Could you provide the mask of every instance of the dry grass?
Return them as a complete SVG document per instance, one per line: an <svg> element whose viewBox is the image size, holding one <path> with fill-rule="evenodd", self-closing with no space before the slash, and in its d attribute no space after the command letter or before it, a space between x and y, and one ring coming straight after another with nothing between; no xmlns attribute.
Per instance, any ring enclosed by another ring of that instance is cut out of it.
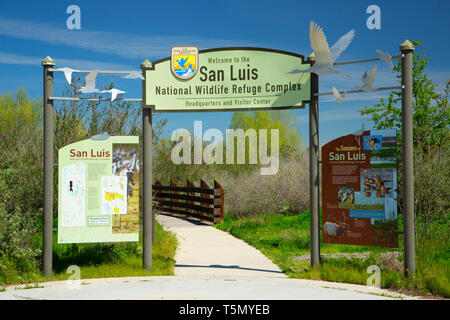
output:
<svg viewBox="0 0 450 320"><path fill-rule="evenodd" d="M260 174L259 168L252 171L247 174L233 175L224 171L216 173L215 179L222 184L225 190L225 210L229 216L236 217L265 213L304 212L309 206L309 164L306 152L302 152L293 157L286 159L280 159L279 171L276 175L266 176Z"/></svg>

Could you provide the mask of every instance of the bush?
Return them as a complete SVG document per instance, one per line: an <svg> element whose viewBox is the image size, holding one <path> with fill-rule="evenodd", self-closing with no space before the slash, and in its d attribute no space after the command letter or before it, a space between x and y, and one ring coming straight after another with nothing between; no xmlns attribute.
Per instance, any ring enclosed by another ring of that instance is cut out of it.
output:
<svg viewBox="0 0 450 320"><path fill-rule="evenodd" d="M259 168L250 172L249 174L238 175L234 175L223 173L215 177L222 185L225 190L225 207L229 215L233 217L260 214L273 213L304 212L309 206L309 182L308 177L309 163L307 159L306 152L298 152L297 154L286 159L280 159L279 172L275 175L271 175L265 176L260 174Z"/></svg>
<svg viewBox="0 0 450 320"><path fill-rule="evenodd" d="M20 279L21 276L30 273L34 273L38 271L36 265L41 251L31 245L30 238L36 231L35 225L37 220L33 216L24 214L17 208L11 215L6 211L4 204L0 203L0 282L7 282L13 279Z"/></svg>
<svg viewBox="0 0 450 320"><path fill-rule="evenodd" d="M416 215L417 237L419 241L432 237L435 237L441 241L448 243L449 237L448 227L449 223L450 195L450 145L444 145L440 148L434 148L428 153L420 152L415 152L414 163L415 211Z"/></svg>
<svg viewBox="0 0 450 320"><path fill-rule="evenodd" d="M0 282L21 282L21 275L39 270L39 255L41 242L32 240L30 236L35 232L42 231L43 179L43 132L42 99L30 99L24 89L19 89L16 94L9 93L0 95L0 237ZM58 162L58 149L66 145L106 131L111 135L140 135L142 131L141 124L141 110L140 105L118 101L102 103L79 101L65 101L55 105L54 162ZM85 249L81 255L88 256L94 260L108 259L98 256L104 254L112 259L120 258L127 251L134 252L134 248L127 246L121 246L110 248L106 246L100 250L95 247ZM157 142L165 124L164 120L154 120L154 141ZM64 96L74 97L78 95L76 90L80 83L80 78L64 90ZM57 178L57 167L54 168L54 217L57 217ZM112 88L113 82L107 88ZM65 255L57 258L64 259ZM57 225L57 218L53 225Z"/></svg>

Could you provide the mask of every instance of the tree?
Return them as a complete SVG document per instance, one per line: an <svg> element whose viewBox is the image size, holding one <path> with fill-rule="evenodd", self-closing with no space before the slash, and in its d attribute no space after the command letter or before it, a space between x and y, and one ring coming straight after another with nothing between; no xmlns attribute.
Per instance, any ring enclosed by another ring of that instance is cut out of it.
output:
<svg viewBox="0 0 450 320"><path fill-rule="evenodd" d="M443 93L437 93L435 90L437 86L428 77L426 73L426 67L429 61L425 54L416 50L413 54L413 130L414 133L413 140L415 149L430 152L433 147L440 147L448 140L449 134L449 126L450 122L448 104L449 81L447 82L446 87ZM380 98L380 103L370 106L366 106L360 111L361 115L368 115L374 123L376 129L380 129L391 128L398 129L399 141L401 143L402 112L401 107L401 91L391 91L387 100ZM398 59L394 71L400 84L401 82L401 59ZM416 41L412 41L416 47L422 44L422 42Z"/></svg>
<svg viewBox="0 0 450 320"><path fill-rule="evenodd" d="M282 110L278 111L265 111L243 112L233 112L230 128L233 129L243 129L244 131L248 129L255 129L258 135L260 129L267 129L269 133L271 129L279 129L279 139L280 155L285 157L288 156L301 147L301 139L297 130L297 125L292 111L288 110ZM268 138L271 136L268 132Z"/></svg>
<svg viewBox="0 0 450 320"><path fill-rule="evenodd" d="M449 240L448 224L449 214L449 207L448 200L450 196L450 148L447 143L449 138L449 120L448 97L450 81L447 81L445 89L442 93L436 92L436 85L427 76L426 69L429 59L425 57L424 52L414 52L413 57L413 126L415 210L416 218L416 235L420 240L433 236L444 242ZM365 107L360 111L361 115L369 115L376 129L397 128L399 158L401 158L401 132L402 124L401 91L391 91L387 100L381 98L379 103ZM400 211L402 207L402 162L399 161L398 183L399 187L398 199ZM401 79L401 62L399 58L394 68L400 83ZM417 48L422 42L412 41Z"/></svg>
<svg viewBox="0 0 450 320"><path fill-rule="evenodd" d="M11 212L17 209L26 212L35 212L41 203L42 197L40 190L42 183L42 171L41 167L42 151L42 138L43 134L42 123L42 102L37 99L32 99L28 97L25 90L21 87L14 96L12 93L0 95L0 187L1 201L4 205L6 211ZM40 186L36 189L31 186Z"/></svg>

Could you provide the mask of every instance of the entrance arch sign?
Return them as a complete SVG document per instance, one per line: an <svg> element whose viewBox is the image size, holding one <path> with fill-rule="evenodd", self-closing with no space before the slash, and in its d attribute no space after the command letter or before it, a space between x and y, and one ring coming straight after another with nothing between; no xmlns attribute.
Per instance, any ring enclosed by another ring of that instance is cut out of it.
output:
<svg viewBox="0 0 450 320"><path fill-rule="evenodd" d="M332 92L319 93L319 76L313 73L290 74L288 70L296 69L304 70L314 63L314 54L305 62L303 55L277 50L254 48L226 48L197 51L195 47L175 47L176 59L167 58L151 63L146 59L141 65L143 77L142 89L143 99L121 99L121 101L141 101L143 109L143 166L144 170L143 189L143 267L152 270L152 245L154 241L154 216L152 212L152 112L221 111L231 111L242 110L300 108L309 102L310 213L311 231L311 267L318 267L320 262L319 211L319 99L319 95L332 95ZM400 46L401 56L394 56L390 58L401 58L402 68L402 86L377 88L375 91L402 89L403 182L404 216L404 230L405 274L414 273L415 269L413 157L413 140L412 101L413 95L412 66L414 45L408 39ZM101 98L53 97L53 72L65 72L61 69L54 69L55 63L49 56L41 62L44 73L44 181L43 272L46 277L52 276L53 189L53 161L54 101L102 101ZM384 60L384 56L373 59L358 60L335 63L333 65L341 65ZM125 72L117 71L96 71L100 74L119 74ZM200 82L206 88L204 93L194 86ZM208 102L191 105L185 102L192 100ZM216 91L230 89L225 97ZM94 70L76 70L80 73L89 73ZM166 90L164 94L162 88L155 87L164 83ZM362 89L346 93L363 92ZM263 90L270 94L264 97ZM174 61L182 64L170 65ZM258 92L253 92L255 85ZM226 104L227 99L233 101ZM178 72L176 78L173 72Z"/></svg>
<svg viewBox="0 0 450 320"><path fill-rule="evenodd" d="M172 56L153 62L150 68L144 69L144 107L152 108L156 112L217 111L234 111L238 110L304 108L305 104L311 102L312 92L309 73L287 74L291 70L296 69L303 70L311 67L311 62L305 60L304 56L294 53L278 50L258 48L223 48L203 50L197 52L191 47L186 47L183 56L183 47L176 47L172 49ZM180 77L180 70L184 75L195 74L188 79Z"/></svg>

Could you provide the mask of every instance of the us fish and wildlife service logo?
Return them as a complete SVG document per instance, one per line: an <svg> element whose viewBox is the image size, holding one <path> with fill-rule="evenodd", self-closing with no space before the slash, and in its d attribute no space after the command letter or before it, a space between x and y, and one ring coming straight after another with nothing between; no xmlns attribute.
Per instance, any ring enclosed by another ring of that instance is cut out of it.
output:
<svg viewBox="0 0 450 320"><path fill-rule="evenodd" d="M198 48L191 46L189 47L173 47L171 50L171 68L173 73L177 78L185 80L193 78L197 72L198 68Z"/></svg>

